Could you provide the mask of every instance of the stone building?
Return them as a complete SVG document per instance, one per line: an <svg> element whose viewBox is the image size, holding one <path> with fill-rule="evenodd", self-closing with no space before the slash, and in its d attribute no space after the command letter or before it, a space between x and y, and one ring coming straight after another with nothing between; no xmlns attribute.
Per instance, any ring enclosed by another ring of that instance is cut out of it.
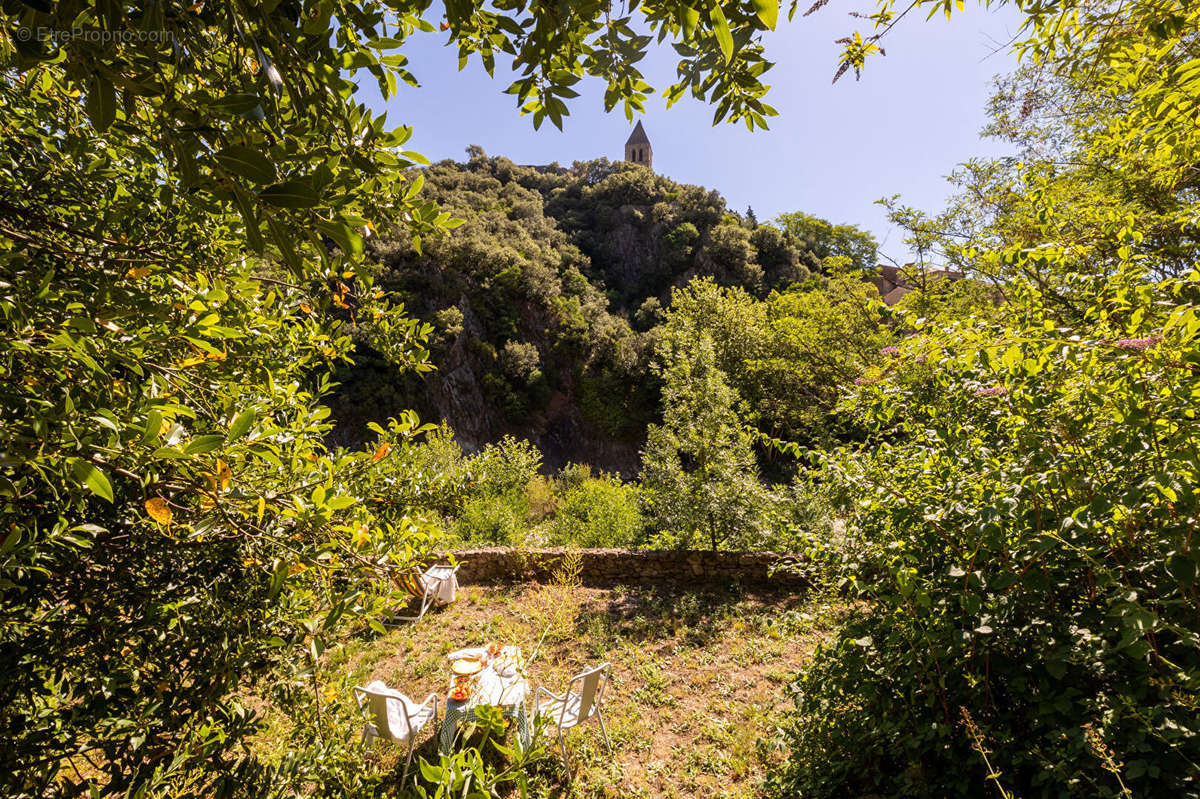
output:
<svg viewBox="0 0 1200 799"><path fill-rule="evenodd" d="M652 148L640 119L625 144L625 161L640 164L648 168L652 168Z"/></svg>
<svg viewBox="0 0 1200 799"><path fill-rule="evenodd" d="M943 269L922 269L909 262L903 268L889 265L878 265L876 273L867 278L877 289L886 305L893 306L914 289L925 289L928 285L941 280L955 281L963 279L964 275L960 272Z"/></svg>

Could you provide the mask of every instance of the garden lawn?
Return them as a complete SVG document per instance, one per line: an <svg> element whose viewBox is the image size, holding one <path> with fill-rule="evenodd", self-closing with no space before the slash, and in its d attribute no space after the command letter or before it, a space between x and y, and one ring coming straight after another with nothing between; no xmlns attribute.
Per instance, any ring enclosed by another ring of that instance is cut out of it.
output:
<svg viewBox="0 0 1200 799"><path fill-rule="evenodd" d="M610 660L614 672L603 707L615 753L607 755L598 724L590 722L567 733L568 747L576 773L569 786L556 760L542 760L532 773L535 792L539 796L626 797L757 796L767 770L784 756L774 730L791 697L786 686L833 626L834 607L796 594L747 594L735 589L685 590L646 587L586 588L568 583L464 586L457 602L380 636L359 638L325 654L322 691L340 728L333 733L357 738L362 724L346 710L351 687L379 679L419 702L432 691L445 697L449 675L445 655L454 649L497 641L521 645L527 657L530 683L561 693L571 675L591 665ZM401 747L385 744L364 751L364 767L398 781L403 764ZM268 715L269 725L260 741L272 748L286 745L288 720ZM423 730L416 754L437 763L435 734Z"/></svg>

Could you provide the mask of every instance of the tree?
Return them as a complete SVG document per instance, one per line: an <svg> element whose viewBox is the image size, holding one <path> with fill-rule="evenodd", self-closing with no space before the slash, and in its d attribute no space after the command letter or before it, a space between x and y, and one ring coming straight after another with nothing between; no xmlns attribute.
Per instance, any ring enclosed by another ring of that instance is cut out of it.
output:
<svg viewBox="0 0 1200 799"><path fill-rule="evenodd" d="M835 410L843 395L868 368L882 360L880 352L894 337L884 323L880 302L872 285L856 276L844 275L810 287L771 293L766 300L758 300L739 287L722 287L709 280L696 280L674 293L662 331L663 340L686 341L711 337L717 364L729 386L746 402L745 419L768 435L796 441L829 443L848 433L847 422Z"/></svg>
<svg viewBox="0 0 1200 799"><path fill-rule="evenodd" d="M401 441L423 430L413 413L401 413L362 451L326 449L328 371L350 352L349 324L397 367L428 369L423 341L432 329L408 317L359 272L366 237L396 221L407 223L416 246L456 223L421 195L420 155L400 149L410 135L354 101L355 80L373 77L388 98L401 80L414 83L401 48L411 35L435 32L427 2L232 4L217 2L6 4L0 41L5 119L0 140L0 364L0 452L0 613L2 783L13 796L168 793L215 796L269 791L353 794L372 782L317 724L283 767L268 767L244 744L257 722L236 693L267 668L281 668L280 695L298 716L322 720L318 678L323 647L348 629L371 627L393 596L388 576L416 562L434 543L430 527L404 510L375 509L377 467ZM478 57L491 72L497 53L509 54L524 73L508 88L535 123L561 121L574 84L587 74L606 81L605 105L639 111L649 90L635 66L652 40L601 4L516 6L493 12L478 2L452 2L443 21L462 58ZM641 5L638 18L680 52L680 81L667 92L718 101L717 117L765 126L761 32L775 25L777 3L714 8L703 16L687 8Z"/></svg>
<svg viewBox="0 0 1200 799"><path fill-rule="evenodd" d="M809 254L805 264L811 271L826 270L826 259L833 258L842 259L841 264L855 270L863 271L876 267L876 242L870 234L852 225L836 225L820 218L800 212L781 214L774 222L784 233L791 245Z"/></svg>
<svg viewBox="0 0 1200 799"><path fill-rule="evenodd" d="M936 223L918 231L981 273L999 276L1006 299L1003 314L977 313L958 319L901 318L913 333L865 380L853 407L872 438L823 456L826 478L857 496L846 530L863 566L840 575L865 601L844 630L800 678L789 733L794 753L778 780L782 795L841 796L885 790L896 796L966 795L993 781L1007 796L1197 795L1200 752L1194 687L1200 682L1200 609L1195 588L1200 566L1194 539L1198 442L1194 395L1200 374L1199 251L1184 221L1200 211L1195 192L1200 137L1190 115L1200 99L1196 41L1200 12L1193 3L1128 3L1015 3L1028 14L1020 49L1068 110L1068 124L1046 129L1033 113L1025 136L1027 162L971 165L971 191L950 209L964 240L936 236ZM878 38L854 37L844 66L856 67ZM874 16L881 34L899 17L885 1ZM1034 110L1041 96L1034 93L1013 100Z"/></svg>
<svg viewBox="0 0 1200 799"><path fill-rule="evenodd" d="M712 337L704 334L694 341L667 340L662 348L663 424L649 427L640 481L648 518L654 531L653 541L685 549L704 541L714 551L720 548L751 548L759 537L766 496L755 467L751 436L741 424L737 411L740 402L717 367Z"/></svg>
<svg viewBox="0 0 1200 799"><path fill-rule="evenodd" d="M0 159L3 211L0 223L0 274L4 283L0 440L6 454L0 473L2 645L3 780L9 796L88 793L88 783L108 793L193 785L200 794L269 782L270 774L233 746L254 730L254 717L235 698L248 676L277 661L312 670L323 643L344 624L376 617L391 596L385 578L433 540L416 518L372 513L371 474L393 445L421 430L415 417L404 413L390 429L377 428L370 450L332 453L324 445L328 368L350 348L346 326L316 310L337 301L372 320L371 335L387 336L393 364L420 367L422 328L373 298L370 281L326 281L319 265L302 281L239 251L239 218L175 191L132 134L96 133L67 89L43 71L42 78L0 88L9 116Z"/></svg>

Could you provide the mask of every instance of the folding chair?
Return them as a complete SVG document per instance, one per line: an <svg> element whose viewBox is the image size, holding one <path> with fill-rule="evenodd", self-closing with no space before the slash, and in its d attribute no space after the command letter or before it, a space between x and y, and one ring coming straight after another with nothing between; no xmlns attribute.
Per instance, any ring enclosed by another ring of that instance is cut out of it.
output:
<svg viewBox="0 0 1200 799"><path fill-rule="evenodd" d="M422 572L419 567L414 567L392 578L397 588L409 594L412 606L417 609L416 615L402 615L393 611L392 621L418 621L434 603L449 604L455 600L458 586L456 574L460 565L437 564Z"/></svg>
<svg viewBox="0 0 1200 799"><path fill-rule="evenodd" d="M362 742L386 740L405 745L407 750L402 782L406 779L412 756L414 739L432 719L436 730L438 714L436 694L432 693L419 705L400 692L388 688L383 682L376 680L364 687L354 686L353 691L358 707L363 708L366 704L373 723L364 724Z"/></svg>
<svg viewBox="0 0 1200 799"><path fill-rule="evenodd" d="M561 696L554 694L542 686L538 687L538 702L535 716L544 715L555 725L565 767L569 781L572 775L562 732L596 717L599 722L607 749L611 753L612 749L601 711L605 688L609 680L610 664L605 663L577 675L570 680L567 690ZM541 702L543 693L550 701Z"/></svg>

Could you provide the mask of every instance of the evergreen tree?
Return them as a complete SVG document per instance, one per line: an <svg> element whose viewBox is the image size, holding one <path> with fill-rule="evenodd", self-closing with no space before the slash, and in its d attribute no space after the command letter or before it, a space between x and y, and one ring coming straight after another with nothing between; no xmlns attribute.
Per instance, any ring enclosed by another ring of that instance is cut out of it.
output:
<svg viewBox="0 0 1200 799"><path fill-rule="evenodd" d="M705 333L690 346L679 346L674 342L667 342L666 365L660 370L665 382L663 393L664 424L651 426L643 458L642 486L647 510L662 543L682 548L695 546L699 540L706 540L711 549L751 546L761 526L758 515L765 504L765 492L759 480L750 435L741 423L737 411L740 400L718 367L712 339Z"/></svg>

